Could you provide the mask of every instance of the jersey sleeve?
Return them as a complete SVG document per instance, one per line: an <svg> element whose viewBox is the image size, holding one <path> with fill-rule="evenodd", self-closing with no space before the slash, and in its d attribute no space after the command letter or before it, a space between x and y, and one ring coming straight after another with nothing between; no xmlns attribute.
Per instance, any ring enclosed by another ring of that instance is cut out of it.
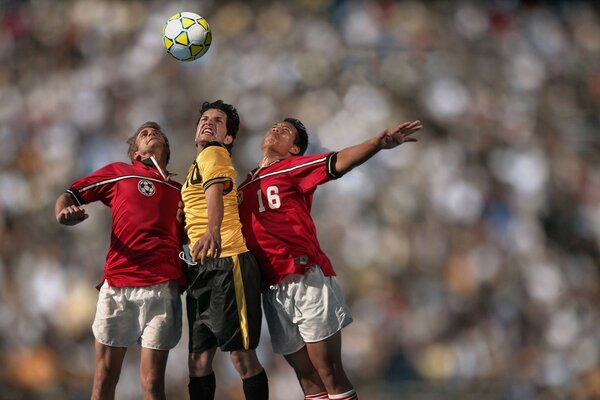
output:
<svg viewBox="0 0 600 400"><path fill-rule="evenodd" d="M74 182L66 192L70 193L78 205L82 205L97 201L101 201L105 204L109 205L112 198L112 191L114 179L117 177L117 167L115 162L106 166L94 172L88 176L79 179Z"/></svg>
<svg viewBox="0 0 600 400"><path fill-rule="evenodd" d="M302 156L298 163L290 172L291 177L302 192L307 192L314 191L317 186L331 180L336 179L342 176L335 168L335 164L337 157L337 152L326 154L319 154L308 156Z"/></svg>
<svg viewBox="0 0 600 400"><path fill-rule="evenodd" d="M232 191L236 176L236 172L233 166L229 152L224 147L218 146L211 146L204 149L198 156L196 161L202 178L204 192L212 185L216 183L222 183L224 186L223 195Z"/></svg>

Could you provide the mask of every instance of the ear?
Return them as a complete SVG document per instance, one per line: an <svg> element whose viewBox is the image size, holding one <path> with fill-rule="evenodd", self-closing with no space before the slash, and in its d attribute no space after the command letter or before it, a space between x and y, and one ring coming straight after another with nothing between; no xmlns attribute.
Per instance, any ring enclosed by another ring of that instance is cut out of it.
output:
<svg viewBox="0 0 600 400"><path fill-rule="evenodd" d="M227 145L231 145L229 144L233 143L233 136L229 135L226 135L224 139L223 144Z"/></svg>
<svg viewBox="0 0 600 400"><path fill-rule="evenodd" d="M295 145L294 145L290 148L289 152L294 155L298 155L300 153L300 149L299 146Z"/></svg>
<svg viewBox="0 0 600 400"><path fill-rule="evenodd" d="M142 158L140 153L137 151L135 151L133 155L134 160L141 161Z"/></svg>

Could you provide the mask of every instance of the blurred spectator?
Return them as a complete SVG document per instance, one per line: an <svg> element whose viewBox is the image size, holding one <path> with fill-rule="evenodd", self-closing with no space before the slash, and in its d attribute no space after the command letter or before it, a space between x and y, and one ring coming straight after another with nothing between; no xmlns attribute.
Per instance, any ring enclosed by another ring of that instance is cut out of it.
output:
<svg viewBox="0 0 600 400"><path fill-rule="evenodd" d="M305 122L312 136L308 153L346 146L398 120L421 119L425 127L418 146L404 148L399 154L379 154L367 165L321 190L312 207L322 246L332 258L356 321L345 333L345 364L358 391L367 386L375 399L501 398L514 399L600 398L599 288L600 198L599 140L600 74L600 9L593 2L575 1L540 2L522 1L454 2L310 0L248 3L243 1L193 2L71 0L62 2L4 1L0 11L0 200L0 362L0 391L6 399L75 399L86 397L93 370L91 320L97 294L93 286L102 274L101 258L108 246L109 214L100 207L88 210L96 224L84 224L67 231L54 224L52 206L64 183L113 161L123 161L121 132L129 132L151 116L171 133L173 170L183 176L195 152L189 138L200 101L217 97L239 106L243 126L233 161L241 172L257 164L252 151L269 121L292 114ZM208 20L215 36L211 50L197 62L180 63L165 55L160 38L162 24L171 15L182 10L198 12ZM292 370L270 352L265 337L258 351L269 375L274 400L302 396L289 391ZM167 374L169 398L184 398L186 391L186 344L183 340L170 358ZM118 399L140 398L134 353L126 358ZM236 373L218 359L215 366L223 380L216 398L238 400Z"/></svg>

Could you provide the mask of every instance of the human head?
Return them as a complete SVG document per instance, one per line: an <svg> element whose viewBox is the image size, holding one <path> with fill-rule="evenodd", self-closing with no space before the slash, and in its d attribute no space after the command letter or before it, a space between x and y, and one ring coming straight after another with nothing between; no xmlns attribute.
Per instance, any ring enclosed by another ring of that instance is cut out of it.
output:
<svg viewBox="0 0 600 400"><path fill-rule="evenodd" d="M201 119L203 114L207 111L211 109L216 109L220 110L225 113L226 117L226 123L227 135L232 137L232 141L230 144L226 144L226 146L230 151L233 146L233 142L235 139L239 130L240 120L237 110L231 104L225 103L221 100L217 100L213 102L204 101L201 106L200 110L200 114L196 123L197 127Z"/></svg>
<svg viewBox="0 0 600 400"><path fill-rule="evenodd" d="M164 140L165 144L165 150L163 156L167 158L165 158L165 165L167 165L170 159L170 149L169 142L167 137L162 130L159 124L155 122L151 121L147 121L141 125L131 137L126 142L129 146L128 151L128 155L131 161L136 159L136 153L138 149L138 136L144 129L149 128L156 130L160 134Z"/></svg>
<svg viewBox="0 0 600 400"><path fill-rule="evenodd" d="M306 128L304 124L300 120L290 117L284 118L284 121L290 123L296 129L296 133L294 143L299 149L299 153L296 155L302 155L306 152L308 145L308 136Z"/></svg>

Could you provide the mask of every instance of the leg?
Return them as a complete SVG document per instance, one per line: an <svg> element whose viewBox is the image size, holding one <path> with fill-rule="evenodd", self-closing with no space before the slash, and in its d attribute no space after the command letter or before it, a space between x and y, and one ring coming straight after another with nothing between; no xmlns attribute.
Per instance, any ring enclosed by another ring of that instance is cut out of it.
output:
<svg viewBox="0 0 600 400"><path fill-rule="evenodd" d="M233 365L240 375L243 380L256 375L263 371L263 368L258 359L255 350L249 350L245 351L232 351L230 355Z"/></svg>
<svg viewBox="0 0 600 400"><path fill-rule="evenodd" d="M216 383L215 376L212 367L213 360L216 352L216 347L213 347L206 351L195 353L193 352L189 353L188 362L190 381L188 388L189 395L191 400L213 400L215 395Z"/></svg>
<svg viewBox="0 0 600 400"><path fill-rule="evenodd" d="M141 357L140 376L143 395L144 400L166 400L165 387L165 373L169 351L167 350L158 350L142 347L141 352Z"/></svg>
<svg viewBox="0 0 600 400"><path fill-rule="evenodd" d="M305 395L311 395L326 392L326 389L317 371L310 360L306 345L295 353L283 356L294 370Z"/></svg>
<svg viewBox="0 0 600 400"><path fill-rule="evenodd" d="M96 351L96 359L94 379L91 399L94 400L106 399L110 400L114 399L116 386L119 379L122 365L127 348L123 347L113 347L102 344L96 341L95 347Z"/></svg>
<svg viewBox="0 0 600 400"><path fill-rule="evenodd" d="M268 381L267 376L262 366L259 361L254 349L239 351L232 351L230 356L233 364L242 379L244 392L246 400L267 400L269 396L268 393Z"/></svg>
<svg viewBox="0 0 600 400"><path fill-rule="evenodd" d="M208 375L213 373L212 365L215 354L217 349L218 348L214 347L206 351L198 353L189 353L188 361L189 373L191 377L199 377Z"/></svg>
<svg viewBox="0 0 600 400"><path fill-rule="evenodd" d="M317 371L329 394L335 394L344 393L353 390L353 386L347 377L343 369L341 357L341 331L338 331L336 334L322 341L311 343L307 343L307 351L311 361Z"/></svg>

